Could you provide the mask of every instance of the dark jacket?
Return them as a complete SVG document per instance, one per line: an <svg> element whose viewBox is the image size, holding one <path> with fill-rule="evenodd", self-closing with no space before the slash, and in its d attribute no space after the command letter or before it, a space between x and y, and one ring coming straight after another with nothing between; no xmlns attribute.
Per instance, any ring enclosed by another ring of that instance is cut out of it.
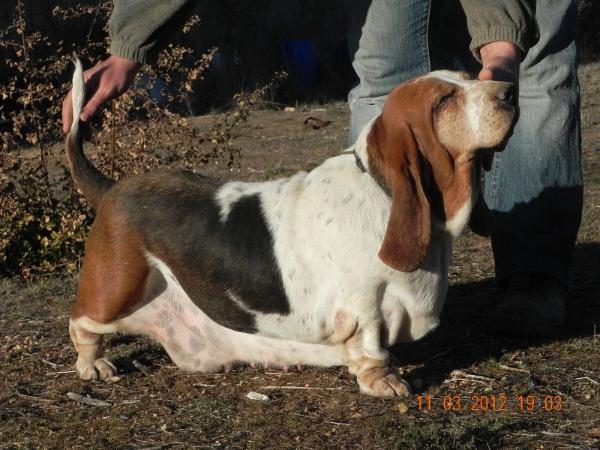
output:
<svg viewBox="0 0 600 450"><path fill-rule="evenodd" d="M177 33L191 13L196 0L115 0L109 28L111 40L110 53L142 63L152 63L156 58L158 51ZM466 16L471 40L470 49L479 61L479 48L488 43L496 41L508 41L519 47L525 55L528 50L537 40L537 28L535 24L535 0L460 0Z"/></svg>

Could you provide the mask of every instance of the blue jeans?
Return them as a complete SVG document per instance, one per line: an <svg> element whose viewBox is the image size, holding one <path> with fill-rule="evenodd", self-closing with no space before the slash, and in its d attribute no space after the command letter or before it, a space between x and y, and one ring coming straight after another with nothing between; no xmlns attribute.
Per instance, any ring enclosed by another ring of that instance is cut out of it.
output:
<svg viewBox="0 0 600 450"><path fill-rule="evenodd" d="M503 280L518 272L536 272L552 276L567 286L573 248L581 219L583 190L580 157L579 90L576 68L575 27L575 2L571 0L539 0L536 15L541 38L529 52L521 66L519 89L520 118L504 152L496 154L492 168L485 178L485 198L496 219L496 226L492 239L497 279ZM359 83L349 94L351 117L349 141L353 142L366 122L379 113L389 91L400 82L429 71L431 67L429 55L429 34L430 0L350 0L349 5L349 45Z"/></svg>

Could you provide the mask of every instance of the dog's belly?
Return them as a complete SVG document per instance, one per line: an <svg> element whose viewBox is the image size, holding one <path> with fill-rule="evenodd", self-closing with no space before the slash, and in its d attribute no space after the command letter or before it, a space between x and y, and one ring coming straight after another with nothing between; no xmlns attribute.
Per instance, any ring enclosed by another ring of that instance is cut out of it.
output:
<svg viewBox="0 0 600 450"><path fill-rule="evenodd" d="M212 320L199 308L191 300L170 272L165 273L155 268L150 274L147 281L144 300L139 308L119 322L119 329L133 333L147 335L161 343L175 364L184 369L209 372L218 370L231 361L231 343L226 340L226 329Z"/></svg>
<svg viewBox="0 0 600 450"><path fill-rule="evenodd" d="M160 342L176 365L187 370L207 372L215 372L240 362L279 366L302 364L321 366L335 366L343 363L343 354L337 346L306 343L287 334L270 337L237 331L221 325L214 321L192 301L168 267L157 259L150 257L150 261L153 268L147 280L143 302L132 312L112 325L113 331L124 331L137 334L145 334Z"/></svg>
<svg viewBox="0 0 600 450"><path fill-rule="evenodd" d="M281 339L289 339L301 342L312 343L324 343L329 342L329 337L333 332L333 328L324 317L320 320L308 314L293 312L286 316L274 314L257 314L256 318L257 328L256 334L262 336Z"/></svg>

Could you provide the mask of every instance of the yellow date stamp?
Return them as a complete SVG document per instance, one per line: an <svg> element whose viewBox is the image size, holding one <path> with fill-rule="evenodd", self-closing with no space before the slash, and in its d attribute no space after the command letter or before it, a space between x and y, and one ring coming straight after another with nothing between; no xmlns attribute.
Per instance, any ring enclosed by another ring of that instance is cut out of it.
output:
<svg viewBox="0 0 600 450"><path fill-rule="evenodd" d="M516 413L530 413L539 412L556 413L561 411L563 407L563 401L560 395L544 395L540 396L532 395L523 395L511 396L504 394L497 394L485 395L473 394L468 396L454 395L447 395L440 397L433 397L429 395L419 395L416 397L417 405L417 409L424 412L435 411L450 412L495 413L509 412Z"/></svg>

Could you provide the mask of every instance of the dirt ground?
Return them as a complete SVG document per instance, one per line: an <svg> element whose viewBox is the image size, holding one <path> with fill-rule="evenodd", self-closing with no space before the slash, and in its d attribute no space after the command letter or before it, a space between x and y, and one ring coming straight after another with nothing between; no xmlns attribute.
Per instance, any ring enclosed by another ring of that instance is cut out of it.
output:
<svg viewBox="0 0 600 450"><path fill-rule="evenodd" d="M192 374L176 369L161 347L144 338L122 335L107 338L107 353L119 369L119 376L109 382L81 382L73 372L75 356L67 331L69 306L73 303L77 280L69 276L52 276L26 285L14 280L0 280L0 448L149 448L394 448L405 449L454 448L600 448L600 64L581 68L583 133L583 163L586 182L584 216L576 250L573 284L569 297L567 324L562 332L552 339L527 340L503 338L487 333L486 316L501 296L493 281L493 263L489 241L467 234L458 240L450 273L451 287L440 327L423 341L394 348L403 372L415 388L416 396L406 401L378 399L360 395L352 377L345 368L311 369L286 374L278 370L243 368L224 374ZM237 139L243 151L242 170L232 173L224 167L212 166L202 170L224 179L270 179L313 167L345 147L348 117L346 104L336 103L320 107L297 107L295 112L266 110L255 112ZM333 123L317 131L302 124L311 115ZM268 395L269 401L249 400L245 395L252 391ZM198 127L208 127L213 119L209 116L194 119ZM74 393L99 404L91 405L72 399Z"/></svg>

